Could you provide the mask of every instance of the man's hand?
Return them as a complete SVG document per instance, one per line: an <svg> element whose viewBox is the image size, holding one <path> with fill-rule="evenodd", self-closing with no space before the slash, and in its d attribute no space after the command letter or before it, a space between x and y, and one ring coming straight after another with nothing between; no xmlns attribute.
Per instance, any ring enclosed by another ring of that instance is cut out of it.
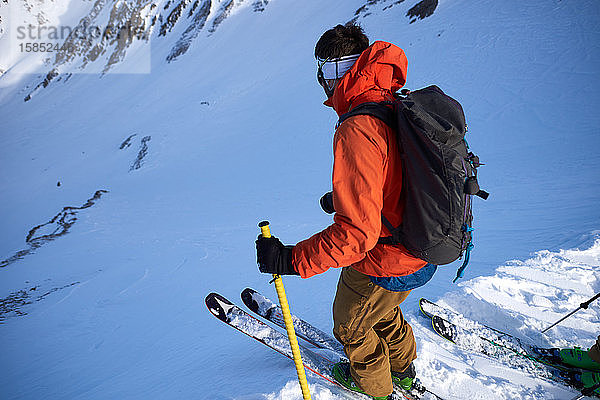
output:
<svg viewBox="0 0 600 400"><path fill-rule="evenodd" d="M333 199L332 192L328 192L322 196L320 200L320 203L322 210L328 214L333 214L335 211L333 203Z"/></svg>
<svg viewBox="0 0 600 400"><path fill-rule="evenodd" d="M268 239L260 235L256 241L257 257L257 264L258 262L260 272L283 275L300 275L293 267L292 262L292 250L293 246L284 246L279 239L273 236Z"/></svg>

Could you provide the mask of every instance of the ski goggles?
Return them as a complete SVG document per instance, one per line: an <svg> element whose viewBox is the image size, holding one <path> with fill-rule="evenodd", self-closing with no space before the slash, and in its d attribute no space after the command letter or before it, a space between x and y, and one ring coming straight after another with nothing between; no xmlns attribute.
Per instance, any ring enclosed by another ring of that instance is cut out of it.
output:
<svg viewBox="0 0 600 400"><path fill-rule="evenodd" d="M333 59L317 59L318 65L318 75L321 75L323 79L339 79L354 65L355 61L359 58L360 54L356 54Z"/></svg>
<svg viewBox="0 0 600 400"><path fill-rule="evenodd" d="M317 79L320 85L324 88L327 95L331 97L334 88L329 86L328 81L336 80L344 76L344 75L354 64L361 54L357 54L333 59L317 59Z"/></svg>

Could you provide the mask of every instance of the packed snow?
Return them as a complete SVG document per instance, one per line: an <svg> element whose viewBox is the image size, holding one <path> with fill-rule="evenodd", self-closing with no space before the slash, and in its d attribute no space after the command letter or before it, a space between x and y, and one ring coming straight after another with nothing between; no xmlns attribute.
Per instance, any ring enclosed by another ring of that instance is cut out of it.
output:
<svg viewBox="0 0 600 400"><path fill-rule="evenodd" d="M95 62L83 52L69 64L41 64L38 55L8 54L10 8L20 2L0 2L0 221L0 369L1 399L121 399L294 400L302 398L292 362L222 323L204 307L204 296L216 291L240 305L239 293L248 286L277 299L269 277L256 269L254 244L259 220L270 219L273 234L290 245L329 225L331 217L319 211L318 198L330 189L334 112L322 106L323 92L315 80L314 43L326 29L356 18L372 40L388 40L405 49L409 62L408 89L436 84L463 103L469 126L468 143L486 165L479 168L479 182L492 196L475 204L475 248L464 279L452 285L457 265L441 266L431 282L411 294L401 308L414 330L418 346L417 373L423 384L446 399L572 399L578 392L449 343L435 334L417 306L423 296L465 316L539 346L590 346L600 331L600 302L593 303L543 335L539 332L600 291L600 191L598 182L600 137L600 4L595 0L440 1L431 14L417 0L245 1L213 0L206 9L189 1L121 2L66 0L29 3L29 20L75 24L95 7L118 7L123 16L143 9L145 21L161 14L163 25L181 3L180 17L161 37L159 21L146 41L123 48L113 42ZM332 270L310 279L283 277L292 312L330 333L332 328L331 308L339 271ZM349 399L351 395L308 373L313 400ZM124 56L105 70L112 53ZM120 14L104 8L98 19Z"/></svg>

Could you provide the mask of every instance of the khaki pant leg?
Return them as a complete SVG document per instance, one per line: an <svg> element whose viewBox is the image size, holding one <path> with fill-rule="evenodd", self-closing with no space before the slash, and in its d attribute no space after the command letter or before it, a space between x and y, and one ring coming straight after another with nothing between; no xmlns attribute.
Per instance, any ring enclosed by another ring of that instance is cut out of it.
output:
<svg viewBox="0 0 600 400"><path fill-rule="evenodd" d="M378 336L386 342L388 347L391 370L395 372L401 372L405 371L413 360L417 358L415 338L411 327L404 319L401 311L399 307L395 307L389 314L375 325L374 329ZM407 296L409 292L404 292Z"/></svg>
<svg viewBox="0 0 600 400"><path fill-rule="evenodd" d="M598 336L596 343L589 349L588 353L591 359L599 363L600 363L600 336Z"/></svg>
<svg viewBox="0 0 600 400"><path fill-rule="evenodd" d="M393 310L398 310L398 306L407 296L409 292L391 292L373 284L368 276L348 267L342 270L333 307L334 325L334 335L344 346L345 352L350 362L352 376L360 388L370 395L375 396L385 396L390 394L393 389L391 378L388 338L394 347L394 357L398 357L404 354L399 348L415 348L411 329L409 335L406 328L408 324ZM416 356L416 350L413 358L411 352L408 360L395 360L396 365L408 365ZM397 334L396 329L403 326L405 327L403 332Z"/></svg>
<svg viewBox="0 0 600 400"><path fill-rule="evenodd" d="M351 373L354 380L362 390L373 396L386 396L392 393L393 387L391 379L391 375L387 345L376 334L373 330L369 330L361 340L351 343L344 344L344 349L351 365Z"/></svg>

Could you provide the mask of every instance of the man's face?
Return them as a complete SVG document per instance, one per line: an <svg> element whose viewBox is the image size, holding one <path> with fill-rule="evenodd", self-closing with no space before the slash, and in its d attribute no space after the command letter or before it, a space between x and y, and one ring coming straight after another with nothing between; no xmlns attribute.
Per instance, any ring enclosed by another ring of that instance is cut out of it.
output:
<svg viewBox="0 0 600 400"><path fill-rule="evenodd" d="M317 79L320 84L323 88L328 98L334 95L333 94L336 86L339 81L354 64L361 54L354 54L337 58L316 59L318 60Z"/></svg>
<svg viewBox="0 0 600 400"><path fill-rule="evenodd" d="M324 79L322 84L320 85L324 88L325 93L328 98L332 96L334 92L339 79Z"/></svg>
<svg viewBox="0 0 600 400"><path fill-rule="evenodd" d="M338 79L325 79L324 76L322 69L324 62L318 65L317 76L317 80L324 90L327 97L328 99L332 96L335 89L335 85L337 84Z"/></svg>

